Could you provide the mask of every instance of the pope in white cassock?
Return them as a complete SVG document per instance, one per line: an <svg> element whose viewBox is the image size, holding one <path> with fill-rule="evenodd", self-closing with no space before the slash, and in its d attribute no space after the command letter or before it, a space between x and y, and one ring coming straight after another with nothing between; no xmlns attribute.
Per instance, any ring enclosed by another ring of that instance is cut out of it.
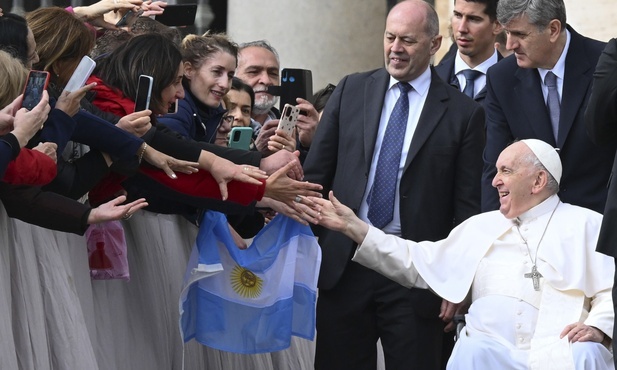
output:
<svg viewBox="0 0 617 370"><path fill-rule="evenodd" d="M448 369L559 369L614 369L610 347L614 315L611 293L614 271L613 258L594 252L603 216L593 211L561 202L557 195L562 169L557 150L540 140L529 139L516 142L503 150L496 164L498 170L492 184L500 194L500 210L474 216L454 229L446 239L435 242L414 242L384 233L358 219L352 211L330 194L330 201L312 197L301 206L310 221L343 233L359 244L353 260L405 286L429 287L446 300L457 303L463 301L470 292L471 301L465 327L448 363Z"/></svg>

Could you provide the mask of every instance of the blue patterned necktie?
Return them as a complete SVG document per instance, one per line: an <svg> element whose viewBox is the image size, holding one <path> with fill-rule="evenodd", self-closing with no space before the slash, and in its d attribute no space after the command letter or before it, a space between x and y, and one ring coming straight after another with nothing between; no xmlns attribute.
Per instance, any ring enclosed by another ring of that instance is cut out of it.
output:
<svg viewBox="0 0 617 370"><path fill-rule="evenodd" d="M381 229L391 222L393 218L396 188L398 174L409 111L409 102L408 93L413 87L407 83L399 82L397 85L401 92L399 97L390 116L383 139L375 173L374 181L368 199L369 208L368 211L368 218L374 226Z"/></svg>
<svg viewBox="0 0 617 370"><path fill-rule="evenodd" d="M474 85L476 78L480 76L482 72L475 70L470 69L466 69L462 71L462 72L466 80L466 84L463 93L473 99L474 95Z"/></svg>
<svg viewBox="0 0 617 370"><path fill-rule="evenodd" d="M557 78L555 74L549 71L546 75L544 82L548 89L547 106L549 111L555 142L557 142L558 136L560 113L560 104L559 95L557 87Z"/></svg>

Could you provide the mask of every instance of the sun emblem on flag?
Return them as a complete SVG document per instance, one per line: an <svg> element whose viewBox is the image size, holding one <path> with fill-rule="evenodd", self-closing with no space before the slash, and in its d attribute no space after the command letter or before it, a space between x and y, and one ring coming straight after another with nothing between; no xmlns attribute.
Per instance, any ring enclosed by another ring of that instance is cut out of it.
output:
<svg viewBox="0 0 617 370"><path fill-rule="evenodd" d="M233 290L239 295L245 298L256 298L260 296L263 286L263 279L257 276L251 271L240 266L236 265L231 273L231 282Z"/></svg>

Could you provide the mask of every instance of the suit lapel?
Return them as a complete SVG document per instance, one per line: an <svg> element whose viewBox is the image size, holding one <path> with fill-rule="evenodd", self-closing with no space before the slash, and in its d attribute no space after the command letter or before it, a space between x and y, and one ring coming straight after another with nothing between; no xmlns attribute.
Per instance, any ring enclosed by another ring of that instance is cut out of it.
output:
<svg viewBox="0 0 617 370"><path fill-rule="evenodd" d="M448 89L452 89L441 81L433 68L431 71L431 83L425 103L418 121L416 129L413 135L412 139L405 163L404 172L408 169L408 167L439 123L447 108L446 102L449 98Z"/></svg>
<svg viewBox="0 0 617 370"><path fill-rule="evenodd" d="M519 83L514 88L515 95L521 103L518 105L526 116L526 120L537 138L550 144L556 146L549 114L541 88L541 83L539 74L536 69L529 69L517 68L515 75L519 80Z"/></svg>
<svg viewBox="0 0 617 370"><path fill-rule="evenodd" d="M386 91L388 87L389 79L389 75L385 69L380 69L367 78L363 95L364 119L363 125L364 129L364 152L366 167L367 174L370 170L371 164L381 116Z"/></svg>
<svg viewBox="0 0 617 370"><path fill-rule="evenodd" d="M568 52L566 56L565 64L564 81L562 93L559 129L558 147L560 147L565 143L567 136L584 101L592 81L592 71L594 66L586 59L582 37L571 28L567 27L571 34L571 38Z"/></svg>

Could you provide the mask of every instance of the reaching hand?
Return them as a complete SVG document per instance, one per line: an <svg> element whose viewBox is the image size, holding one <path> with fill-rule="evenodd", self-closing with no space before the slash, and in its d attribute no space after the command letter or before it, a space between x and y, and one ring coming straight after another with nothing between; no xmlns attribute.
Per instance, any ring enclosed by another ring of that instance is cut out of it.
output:
<svg viewBox="0 0 617 370"><path fill-rule="evenodd" d="M146 207L148 204L143 197L133 202L123 205L122 203L126 201L126 196L122 195L110 201L92 209L88 217L88 224L93 224L102 222L123 219L121 218L127 219L140 209Z"/></svg>
<svg viewBox="0 0 617 370"><path fill-rule="evenodd" d="M142 136L152 128L151 120L150 117L152 113L150 110L143 110L126 115L120 119L116 126L138 137Z"/></svg>
<svg viewBox="0 0 617 370"><path fill-rule="evenodd" d="M149 146L147 146L143 154L143 159L152 165L164 171L170 178L175 179L178 178L173 171L176 171L187 174L198 172L199 163L180 160L165 154ZM140 146L140 151L142 150Z"/></svg>
<svg viewBox="0 0 617 370"><path fill-rule="evenodd" d="M85 97L86 93L96 86L96 83L91 83L80 88L72 92L64 90L61 94L56 103L55 108L60 110L72 117L79 112L81 100Z"/></svg>
<svg viewBox="0 0 617 370"><path fill-rule="evenodd" d="M298 180L302 180L304 176L302 166L298 158L300 154L298 150L292 153L286 151L280 151L262 159L260 164L260 168L270 175L289 163L293 163L293 164L287 174L291 179Z"/></svg>
<svg viewBox="0 0 617 370"><path fill-rule="evenodd" d="M294 201L299 196L310 196L319 197L322 195L319 191L323 189L322 185L299 181L291 179L287 174L295 164L292 162L278 170L266 180L266 185L265 196L269 197L284 203L291 207L294 207Z"/></svg>
<svg viewBox="0 0 617 370"><path fill-rule="evenodd" d="M89 23L95 26L107 29L117 29L114 23L107 22L104 18L105 14L122 10L126 11L131 10L137 12L142 4L142 0L101 0L91 5L80 7L74 7L73 10L74 14L80 19Z"/></svg>
<svg viewBox="0 0 617 370"><path fill-rule="evenodd" d="M272 212L281 213L288 217L289 217L302 224L308 225L308 222L302 218L302 213L295 209L296 208L291 207L286 204L268 197L263 197L261 201L257 202L257 207L270 208L272 209ZM266 223L269 222L265 214L266 219Z"/></svg>
<svg viewBox="0 0 617 370"><path fill-rule="evenodd" d="M222 200L226 200L228 196L227 183L233 180L239 181L255 185L261 185L261 180L267 178L266 173L258 168L248 165L237 165L232 162L214 155L207 169L219 185L222 198Z"/></svg>
<svg viewBox="0 0 617 370"><path fill-rule="evenodd" d="M155 15L159 15L163 13L167 4L166 2L160 1L153 1L149 0L151 1L147 1L142 4L142 9L144 9L144 13L142 15L143 17L147 17Z"/></svg>

